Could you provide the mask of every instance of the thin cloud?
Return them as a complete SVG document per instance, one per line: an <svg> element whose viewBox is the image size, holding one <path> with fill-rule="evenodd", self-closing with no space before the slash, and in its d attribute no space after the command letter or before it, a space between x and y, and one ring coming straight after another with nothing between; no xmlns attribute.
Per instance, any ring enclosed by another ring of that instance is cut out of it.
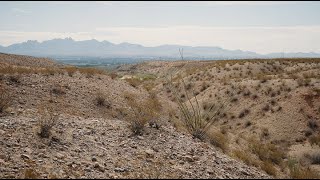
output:
<svg viewBox="0 0 320 180"><path fill-rule="evenodd" d="M20 13L25 14L30 13L32 12L24 9L18 8L12 8L12 11L15 13Z"/></svg>

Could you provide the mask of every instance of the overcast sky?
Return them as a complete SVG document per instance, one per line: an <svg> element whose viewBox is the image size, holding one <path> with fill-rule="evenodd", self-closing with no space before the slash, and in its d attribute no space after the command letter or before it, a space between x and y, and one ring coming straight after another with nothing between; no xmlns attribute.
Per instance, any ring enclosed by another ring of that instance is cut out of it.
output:
<svg viewBox="0 0 320 180"><path fill-rule="evenodd" d="M238 1L220 2L209 1L197 2L112 2L9 2L0 1L0 45L6 46L28 40L36 40L40 41L56 38L71 37L76 40L96 39L100 41L105 40L115 43L127 42L140 44L146 46L154 46L166 44L175 44L197 46L219 46L223 48L233 50L237 49L253 51L260 53L281 52L320 52L320 2L301 2L295 1L289 2L285 1L265 2Z"/></svg>

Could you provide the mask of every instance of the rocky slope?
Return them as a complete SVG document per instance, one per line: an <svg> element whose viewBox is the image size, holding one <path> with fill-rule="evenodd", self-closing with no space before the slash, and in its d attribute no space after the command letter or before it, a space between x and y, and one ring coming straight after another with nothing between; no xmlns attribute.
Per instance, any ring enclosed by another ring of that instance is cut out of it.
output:
<svg viewBox="0 0 320 180"><path fill-rule="evenodd" d="M134 136L128 127L129 122L125 120L121 114L121 108L127 109L125 91L135 94L139 100L149 96L148 92L142 88L135 88L129 85L125 80L113 79L108 75L102 74L94 74L90 76L77 72L71 75L63 71L52 72L49 74L34 73L6 74L2 72L1 84L11 96L10 105L0 116L0 178L133 178L137 177L148 178L271 178L262 171L254 167L249 166L224 154L210 144L193 139L190 135L179 132L168 122L168 117L165 113L159 118L160 129L146 124L145 133L141 136ZM58 119L52 129L49 138L41 138L39 135L40 121L47 117L41 113L41 107L56 107L55 115L58 115ZM8 64L14 62L15 66L31 66L34 58L28 59L29 63L12 55L1 57L1 62ZM109 106L100 107L96 105L95 99L98 92L104 93ZM18 81L11 76L18 76ZM35 58L37 62L43 60Z"/></svg>

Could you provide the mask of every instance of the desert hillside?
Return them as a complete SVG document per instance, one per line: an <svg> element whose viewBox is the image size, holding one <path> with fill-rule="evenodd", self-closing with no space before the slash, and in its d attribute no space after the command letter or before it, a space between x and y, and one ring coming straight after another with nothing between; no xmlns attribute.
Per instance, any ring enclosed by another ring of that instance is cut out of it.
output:
<svg viewBox="0 0 320 180"><path fill-rule="evenodd" d="M273 178L258 167L248 165L230 154L226 154L222 148L205 140L196 139L184 130L177 111L177 106L163 86L163 72L167 72L174 63L152 68L145 64L136 66L134 72L129 73L125 67L114 72L107 72L102 70L90 68L79 68L60 65L49 59L7 54L0 54L0 152L0 178ZM139 74L139 80L135 79L135 74ZM183 66L191 68L196 66Z"/></svg>
<svg viewBox="0 0 320 180"><path fill-rule="evenodd" d="M199 113L206 122L212 122L209 129L205 130L214 145L221 148L225 153L250 165L260 168L275 177L286 178L310 178L319 177L320 167L320 153L319 149L320 141L319 127L320 121L320 59L310 58L302 59L266 59L244 60L202 61L157 61L147 62L135 65L128 65L118 68L118 73L124 76L132 86L154 91L163 99L171 101L169 113L171 122L182 132L189 132L180 120L187 119L186 112L180 113L179 108L187 108L191 115Z"/></svg>

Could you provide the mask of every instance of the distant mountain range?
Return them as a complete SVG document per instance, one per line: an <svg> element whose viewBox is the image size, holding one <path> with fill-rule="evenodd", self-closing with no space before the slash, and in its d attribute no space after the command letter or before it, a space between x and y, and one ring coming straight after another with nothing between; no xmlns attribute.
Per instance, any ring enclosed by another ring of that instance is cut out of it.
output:
<svg viewBox="0 0 320 180"><path fill-rule="evenodd" d="M0 52L6 53L46 57L65 56L77 56L98 57L109 58L118 57L142 58L179 59L180 57L179 49L183 49L183 56L187 59L226 59L249 58L266 58L289 57L320 57L320 54L311 52L309 53L274 53L262 55L254 52L238 50L229 50L218 47L200 46L195 47L178 45L164 45L153 47L147 47L137 44L124 43L116 44L106 41L98 41L94 39L81 41L76 41L71 38L66 38L64 39L54 39L41 42L34 40L29 40L25 42L15 44L5 47L0 45Z"/></svg>

